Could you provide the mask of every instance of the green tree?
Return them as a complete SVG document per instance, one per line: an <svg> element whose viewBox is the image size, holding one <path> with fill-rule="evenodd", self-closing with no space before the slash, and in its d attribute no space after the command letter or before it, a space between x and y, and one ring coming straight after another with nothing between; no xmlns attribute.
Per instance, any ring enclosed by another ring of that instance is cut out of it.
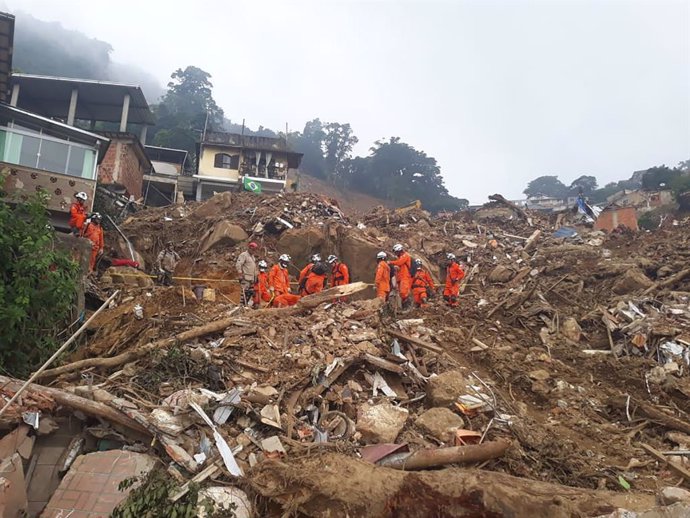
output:
<svg viewBox="0 0 690 518"><path fill-rule="evenodd" d="M153 130L152 140L155 145L166 147L172 147L187 150L194 159L196 155L196 145L204 130L212 131L221 130L224 122L223 111L216 103L212 94L213 85L210 81L211 75L198 67L188 66L183 70L178 68L171 76L172 81L168 82L168 89L160 104L154 107L157 123Z"/></svg>
<svg viewBox="0 0 690 518"><path fill-rule="evenodd" d="M642 178L642 188L648 190L656 190L663 187L669 188L670 185L673 179L680 176L681 172L679 170L670 168L665 165L650 168L645 172Z"/></svg>
<svg viewBox="0 0 690 518"><path fill-rule="evenodd" d="M300 168L308 174L315 177L325 179L327 170L323 153L323 143L325 139L325 134L324 125L318 118L306 123L302 133L296 132L288 134L288 142L295 150L304 154Z"/></svg>
<svg viewBox="0 0 690 518"><path fill-rule="evenodd" d="M57 349L56 336L70 314L76 294L78 267L67 252L58 249L55 244L55 232L50 223L45 205L46 201L45 194L39 193L27 201L11 205L0 202L0 328L2 332L2 346L0 350L0 364L4 370L19 378L24 376L42 364Z"/></svg>
<svg viewBox="0 0 690 518"><path fill-rule="evenodd" d="M571 195L575 195L581 192L585 195L589 195L598 188L597 180L594 176L582 175L573 181L570 186L569 189Z"/></svg>
<svg viewBox="0 0 690 518"><path fill-rule="evenodd" d="M336 123L329 123L323 128L324 134L322 144L327 174L328 178L335 184L343 172L343 166L346 160L350 158L352 150L359 140L353 133L352 129L349 123L344 124Z"/></svg>
<svg viewBox="0 0 690 518"><path fill-rule="evenodd" d="M547 175L545 176L541 176L529 182L528 187L522 192L529 197L538 196L546 196L556 198L562 198L568 196L568 188L555 175L551 176Z"/></svg>

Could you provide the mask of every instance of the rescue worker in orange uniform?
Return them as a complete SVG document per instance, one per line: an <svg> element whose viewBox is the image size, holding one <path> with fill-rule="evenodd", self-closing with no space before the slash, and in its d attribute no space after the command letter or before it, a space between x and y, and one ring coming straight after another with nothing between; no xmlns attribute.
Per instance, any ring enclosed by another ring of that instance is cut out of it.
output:
<svg viewBox="0 0 690 518"><path fill-rule="evenodd" d="M262 302L271 302L271 294L269 288L268 264L264 260L260 260L257 264L258 270L256 281L254 285L253 306L258 308Z"/></svg>
<svg viewBox="0 0 690 518"><path fill-rule="evenodd" d="M101 217L99 213L93 213L83 228L83 236L91 241L92 245L92 250L90 260L89 272L93 272L95 268L96 262L98 257L103 254L104 246L104 234L101 225Z"/></svg>
<svg viewBox="0 0 690 518"><path fill-rule="evenodd" d="M461 266L458 263L456 256L452 253L447 253L448 264L446 270L446 276L445 287L443 292L443 296L449 306L454 307L458 306L459 302L459 297L460 281L464 278L465 273Z"/></svg>
<svg viewBox="0 0 690 518"><path fill-rule="evenodd" d="M410 271L411 269L411 257L404 249L403 244L395 244L393 250L397 256L397 259L389 261L389 265L397 268L396 274L395 276L397 281L399 293L403 303L406 303L410 294L412 279Z"/></svg>
<svg viewBox="0 0 690 518"><path fill-rule="evenodd" d="M300 295L295 295L290 292L290 287L289 276L287 268L291 260L290 256L286 254L282 254L279 258L278 264L274 265L271 269L268 276L269 284L269 290L274 298L272 304L274 307L284 307L296 304L300 300Z"/></svg>
<svg viewBox="0 0 690 518"><path fill-rule="evenodd" d="M76 236L81 236L84 224L87 218L85 202L87 201L88 197L86 193L83 192L79 192L75 194L76 201L70 206L70 216L69 225L71 233Z"/></svg>
<svg viewBox="0 0 690 518"><path fill-rule="evenodd" d="M391 272L390 267L386 259L387 254L383 251L380 251L377 255L377 264L375 276L375 282L376 296L382 300L386 301L391 290L390 282L391 276Z"/></svg>
<svg viewBox="0 0 690 518"><path fill-rule="evenodd" d="M337 256L333 255L329 255L327 261L331 268L331 285L332 287L345 285L350 283L350 277L349 270L346 264L339 261Z"/></svg>
<svg viewBox="0 0 690 518"><path fill-rule="evenodd" d="M310 261L300 272L298 279L298 291L301 296L305 295L304 291L306 280L309 273L314 266L314 265L322 261L320 254L316 253L311 256Z"/></svg>
<svg viewBox="0 0 690 518"><path fill-rule="evenodd" d="M309 295L323 291L326 280L327 265L322 262L316 262L307 275L304 291L304 295Z"/></svg>
<svg viewBox="0 0 690 518"><path fill-rule="evenodd" d="M424 269L422 261L419 258L414 260L415 273L412 282L412 291L414 302L418 307L425 307L427 299L432 295L435 288L433 280L428 272Z"/></svg>

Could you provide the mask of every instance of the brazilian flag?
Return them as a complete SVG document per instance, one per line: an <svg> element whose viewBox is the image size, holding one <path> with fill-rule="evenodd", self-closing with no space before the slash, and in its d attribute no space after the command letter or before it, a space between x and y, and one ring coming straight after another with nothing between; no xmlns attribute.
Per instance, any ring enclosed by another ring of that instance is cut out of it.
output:
<svg viewBox="0 0 690 518"><path fill-rule="evenodd" d="M256 181L252 180L245 176L243 179L243 186L245 190L255 193L259 194L262 192L262 188L261 183Z"/></svg>

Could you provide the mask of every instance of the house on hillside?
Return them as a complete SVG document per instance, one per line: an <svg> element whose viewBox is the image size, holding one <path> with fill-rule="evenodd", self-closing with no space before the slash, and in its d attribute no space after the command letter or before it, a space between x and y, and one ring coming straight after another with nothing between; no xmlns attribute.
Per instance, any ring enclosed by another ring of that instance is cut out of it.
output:
<svg viewBox="0 0 690 518"><path fill-rule="evenodd" d="M665 205L669 205L674 203L673 191L669 190L647 191L640 189L634 190L623 190L613 194L607 198L607 203L614 203L623 207L633 207L640 212L646 212Z"/></svg>
<svg viewBox="0 0 690 518"><path fill-rule="evenodd" d="M236 189L244 179L260 184L263 192L281 192L285 186L289 170L299 168L303 154L290 150L284 138L263 137L221 132L206 132L198 146L197 174L193 176L196 180L196 200L200 201L212 196L214 192L219 192Z"/></svg>
<svg viewBox="0 0 690 518"><path fill-rule="evenodd" d="M23 74L12 74L10 81L11 90L10 105L19 109L61 122L65 125L101 134L110 145L101 165L98 170L98 183L117 193L136 199L143 197L143 177L152 170L152 165L144 150L147 128L156 122L140 87L136 86L110 82Z"/></svg>
<svg viewBox="0 0 690 518"><path fill-rule="evenodd" d="M638 226L636 210L633 206L623 206L613 203L603 209L596 220L594 225L594 229L610 232L620 226L628 228L632 230L638 230Z"/></svg>
<svg viewBox="0 0 690 518"><path fill-rule="evenodd" d="M525 204L526 208L531 209L551 212L555 212L567 209L568 207L565 200L561 198L540 195L536 196L532 196L528 197Z"/></svg>
<svg viewBox="0 0 690 518"><path fill-rule="evenodd" d="M144 201L145 205L163 206L175 203L177 196L178 190L183 190L180 183L187 161L188 153L184 150L152 146L145 146L146 153L152 164L153 168L150 174L144 176Z"/></svg>

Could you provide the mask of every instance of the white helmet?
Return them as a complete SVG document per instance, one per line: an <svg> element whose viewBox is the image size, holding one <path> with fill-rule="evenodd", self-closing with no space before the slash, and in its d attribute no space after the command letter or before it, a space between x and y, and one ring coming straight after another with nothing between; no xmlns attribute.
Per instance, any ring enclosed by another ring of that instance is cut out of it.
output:
<svg viewBox="0 0 690 518"><path fill-rule="evenodd" d="M75 194L75 198L85 201L89 198L85 192L79 192Z"/></svg>
<svg viewBox="0 0 690 518"><path fill-rule="evenodd" d="M447 256L446 256L449 261L453 261L456 260L456 255L452 253L448 253Z"/></svg>
<svg viewBox="0 0 690 518"><path fill-rule="evenodd" d="M268 265L265 260L261 260L257 263L259 268L264 270L268 268Z"/></svg>
<svg viewBox="0 0 690 518"><path fill-rule="evenodd" d="M321 257L319 253L316 253L311 256L311 261L312 263L321 262Z"/></svg>
<svg viewBox="0 0 690 518"><path fill-rule="evenodd" d="M396 252L402 252L404 249L403 245L399 243L393 246L393 251Z"/></svg>
<svg viewBox="0 0 690 518"><path fill-rule="evenodd" d="M382 251L381 251L377 253L377 259L386 259L387 255L386 252Z"/></svg>
<svg viewBox="0 0 690 518"><path fill-rule="evenodd" d="M332 254L328 256L327 261L330 264L332 264L338 260L337 256L336 256Z"/></svg>
<svg viewBox="0 0 690 518"><path fill-rule="evenodd" d="M283 262L288 263L291 261L291 257L287 254L281 254L279 258L279 262Z"/></svg>
<svg viewBox="0 0 690 518"><path fill-rule="evenodd" d="M101 213L95 212L91 214L90 217L92 220L96 220L100 221L102 218L100 214Z"/></svg>

